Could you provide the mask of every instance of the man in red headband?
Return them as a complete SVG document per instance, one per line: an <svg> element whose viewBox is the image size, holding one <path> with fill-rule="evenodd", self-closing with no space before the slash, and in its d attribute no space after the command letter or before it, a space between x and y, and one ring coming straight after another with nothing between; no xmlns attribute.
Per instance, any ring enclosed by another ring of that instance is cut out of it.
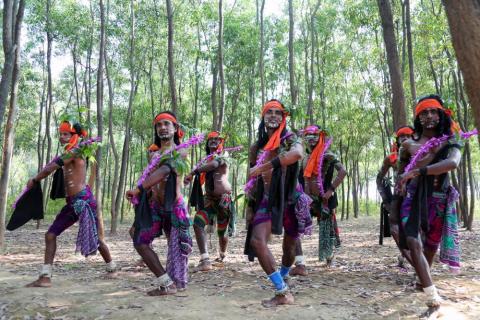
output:
<svg viewBox="0 0 480 320"><path fill-rule="evenodd" d="M212 269L207 248L207 239L205 230L205 226L214 224L215 219L217 224L217 232L219 240L219 256L217 262L223 262L227 252L228 236L226 232L234 213L234 209L232 199L232 187L228 180L228 160L227 156L223 151L225 139L216 131L208 133L206 144L206 153L211 156L207 157L205 162L184 178L187 185L195 176L195 181L192 189L192 193L190 199L190 204L196 207L197 211L194 218L194 229L200 253L200 262L194 271L208 271ZM201 187L204 183L205 187L205 201L203 195Z"/></svg>
<svg viewBox="0 0 480 320"><path fill-rule="evenodd" d="M147 293L151 296L160 296L174 294L179 290L186 289L188 278L188 256L191 252L192 241L189 231L190 224L187 209L182 196L182 176L180 168L185 166L185 160L188 155L184 148L174 152L175 146L180 144L183 134L175 115L170 112L161 112L154 119L155 131L155 144L158 148L155 152L168 155L161 158L159 163L145 180L139 184L137 188L126 192L127 199L140 198L140 203L136 208L133 232L133 243L136 250L140 255L145 263L155 276L154 284L155 288ZM168 240L168 246L166 270L162 266L158 256L151 246L154 239L160 236L164 232ZM146 207L147 212L139 212Z"/></svg>
<svg viewBox="0 0 480 320"><path fill-rule="evenodd" d="M393 198L390 181L386 177L391 167L393 171L394 182L397 178L398 151L402 143L414 137L414 129L409 126L404 126L397 129L395 136L395 141L393 145L391 154L385 157L381 168L376 177L377 190L378 190L382 199L381 208L380 237L379 243L383 245L383 237L393 236L394 240L402 253L398 258L400 267L404 267L404 258L411 262L409 250L399 248L399 242L398 217L393 217L390 213L391 209L390 208Z"/></svg>
<svg viewBox="0 0 480 320"><path fill-rule="evenodd" d="M319 224L319 254L318 256L320 261L326 260L328 266L332 264L334 253L334 246L338 248L340 245L339 233L335 213L338 203L337 196L335 190L342 182L346 175L346 170L335 154L328 149L329 143L327 143L327 133L315 125L311 125L303 130L304 140L306 144L307 151L307 155L303 160L302 166L304 169L302 173L305 191L313 200L311 208L312 216L317 217ZM307 275L303 253L300 239L298 239L296 247L295 268L289 273L293 275L305 276ZM333 180L335 171L337 176ZM321 169L319 167L321 161ZM322 188L319 185L321 182Z"/></svg>
<svg viewBox="0 0 480 320"><path fill-rule="evenodd" d="M89 187L86 183L86 170L87 160L83 152L86 145L79 145L80 141L86 137L86 131L77 123L73 124L64 120L59 127L59 141L64 146L64 153L50 162L33 178L28 181L27 188L31 188L55 171L63 168L63 173L67 204L62 209L55 219L45 235L45 242L46 246L44 258L44 263L41 268L39 278L26 286L33 287L51 287L52 268L57 246L56 238L79 220L79 231L77 241L77 250L85 256L94 255L98 249L106 264L107 272L115 272L116 266L112 259L108 248L104 241L98 237L98 220L96 214L96 201Z"/></svg>
<svg viewBox="0 0 480 320"><path fill-rule="evenodd" d="M299 139L292 133L286 130L286 118L289 114L278 100L270 100L264 106L262 112L262 120L259 126L257 142L251 146L249 158L251 168L247 187L252 186L252 190L247 188L249 199L247 219L248 229L245 252L251 261L256 255L262 267L275 287L275 297L267 301L263 301L263 305L268 307L283 304L292 304L294 299L286 282L290 269L294 262L296 239L303 234L311 232L312 223L309 208L312 200L302 192L297 184L298 180L299 163L303 156L303 147ZM282 264L280 270L277 270L275 260L267 245L271 233L279 235L284 231Z"/></svg>
<svg viewBox="0 0 480 320"><path fill-rule="evenodd" d="M460 147L453 135L451 113L446 110L440 97L432 95L421 99L416 106L414 126L417 137L404 142L400 148L399 161L399 177L396 189L396 194L403 198L403 202L397 201L392 204L392 214L400 217L400 244L402 248L410 250L412 263L420 282L418 286L422 288L427 298L427 306L435 308L439 307L442 301L432 280L430 272L434 257L440 244L440 261L449 265L452 271L458 271L460 266L459 242L455 209L455 203L459 193L450 185L448 173L456 168L459 164L461 157ZM439 145L433 142L432 138L439 138L443 136L450 138Z"/></svg>

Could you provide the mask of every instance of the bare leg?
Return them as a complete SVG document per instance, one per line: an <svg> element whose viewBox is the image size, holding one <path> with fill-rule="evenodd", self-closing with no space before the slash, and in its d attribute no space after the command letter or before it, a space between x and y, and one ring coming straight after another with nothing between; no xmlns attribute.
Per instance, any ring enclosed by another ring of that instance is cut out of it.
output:
<svg viewBox="0 0 480 320"><path fill-rule="evenodd" d="M156 277L159 277L165 274L165 270L162 266L157 254L147 245L143 244L139 245L136 245L135 248L146 264L149 269L153 272Z"/></svg>
<svg viewBox="0 0 480 320"><path fill-rule="evenodd" d="M162 266L157 254L154 252L150 246L145 244L137 245L136 244L135 248L146 264L148 268L152 271L157 278L163 276L166 272ZM152 296L156 296L172 294L176 293L176 287L173 283L167 287L163 287L149 291L148 295Z"/></svg>
<svg viewBox="0 0 480 320"><path fill-rule="evenodd" d="M267 275L270 275L275 272L276 267L275 260L267 245L267 243L271 230L271 222L269 221L254 226L251 241L251 245L255 251L261 266ZM265 307L272 307L278 305L289 304L293 304L294 300L293 295L289 292L284 293L286 294L276 296L270 300L261 301ZM284 253L283 259L288 263L293 264L295 244L294 240L291 244L286 245L284 240L284 251L287 247L288 254Z"/></svg>
<svg viewBox="0 0 480 320"><path fill-rule="evenodd" d="M423 253L422 246L419 240L412 237L407 237L407 244L409 248L413 264L412 264L415 269L417 276L418 276L423 287L429 287L433 285L430 273L430 270L428 262Z"/></svg>
<svg viewBox="0 0 480 320"><path fill-rule="evenodd" d="M52 266L57 248L56 241L57 236L54 233L48 232L45 235L45 245L44 264ZM51 287L51 281L50 276L41 275L38 279L33 282L26 285L26 287Z"/></svg>
<svg viewBox="0 0 480 320"><path fill-rule="evenodd" d="M430 250L426 248L424 248L424 254L430 268L432 267L434 257L436 253L436 249L435 251Z"/></svg>
<svg viewBox="0 0 480 320"><path fill-rule="evenodd" d="M217 261L221 262L225 259L228 243L229 239L228 236L220 236L219 234L219 246L220 250L219 257L217 260Z"/></svg>
<svg viewBox="0 0 480 320"><path fill-rule="evenodd" d="M193 228L194 230L197 244L201 255L203 255L207 254L207 238L206 234L205 229L196 225L195 224ZM203 271L207 271L212 270L212 266L210 261L208 257L203 259L201 258L199 265L194 269L194 272Z"/></svg>
<svg viewBox="0 0 480 320"><path fill-rule="evenodd" d="M390 227L391 233L391 234L393 238L403 257L413 266L412 258L411 257L410 250L402 249L400 247L399 228L398 224L391 223Z"/></svg>
<svg viewBox="0 0 480 320"><path fill-rule="evenodd" d="M306 276L307 274L306 267L303 261L299 263L300 262L295 261L295 267L290 271L290 275L295 276ZM299 237L295 242L295 256L298 257L303 257L303 251L301 241Z"/></svg>
<svg viewBox="0 0 480 320"><path fill-rule="evenodd" d="M110 263L112 260L110 252L108 247L104 241L103 240L99 240L99 247L98 249L105 263Z"/></svg>

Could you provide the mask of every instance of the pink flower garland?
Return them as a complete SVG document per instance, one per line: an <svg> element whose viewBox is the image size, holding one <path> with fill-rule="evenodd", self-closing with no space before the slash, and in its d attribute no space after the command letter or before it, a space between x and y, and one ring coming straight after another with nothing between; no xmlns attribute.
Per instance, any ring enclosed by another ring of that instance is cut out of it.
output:
<svg viewBox="0 0 480 320"><path fill-rule="evenodd" d="M324 159L327 150L330 146L332 142L333 138L328 138L322 151L322 153L318 162L318 166L317 169L318 173L317 178L317 185L319 190L319 194L322 198L324 194L325 193L323 183L322 171Z"/></svg>
<svg viewBox="0 0 480 320"><path fill-rule="evenodd" d="M222 149L221 151L217 151L213 153L206 156L197 163L194 167L193 171L199 168L204 164L211 160L215 156L223 152L235 152L239 151L244 147L242 146L237 146L235 147L231 147Z"/></svg>
<svg viewBox="0 0 480 320"><path fill-rule="evenodd" d="M155 154L152 158L149 164L138 181L136 185L141 185L152 172L156 170L156 169L163 157L174 152L179 150L188 148L192 146L200 144L204 139L204 134L193 135L187 142L181 144L170 150L164 152L160 154ZM139 202L137 196L131 199L131 204L137 205Z"/></svg>
<svg viewBox="0 0 480 320"><path fill-rule="evenodd" d="M418 161L423 158L434 148L440 146L444 142L453 137L448 135L444 135L438 138L434 137L430 138L415 154L405 169L405 173L407 173L414 169ZM473 136L478 134L478 130L476 129L465 133L461 131L460 136L463 139L467 139Z"/></svg>
<svg viewBox="0 0 480 320"><path fill-rule="evenodd" d="M79 149L84 146L92 144L96 142L100 142L101 141L101 137L92 137L87 140L80 142L77 147L72 148L69 152L73 152ZM29 189L28 187L25 187L20 194L16 199L12 205L12 208L15 209L18 202L25 194ZM56 156L42 168L40 172L42 171L48 166L56 162L59 158L59 156Z"/></svg>
<svg viewBox="0 0 480 320"><path fill-rule="evenodd" d="M254 177L250 177L249 179L244 187L244 192L248 194L249 194L255 185L256 181L257 181L257 177L256 176ZM269 153L269 151L263 151L263 152L258 158L255 165L252 169L256 168L264 163Z"/></svg>

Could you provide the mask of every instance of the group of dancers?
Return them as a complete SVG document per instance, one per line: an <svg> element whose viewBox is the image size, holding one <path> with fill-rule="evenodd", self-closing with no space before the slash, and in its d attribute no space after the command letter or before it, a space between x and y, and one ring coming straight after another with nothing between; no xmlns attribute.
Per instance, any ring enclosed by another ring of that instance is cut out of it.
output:
<svg viewBox="0 0 480 320"><path fill-rule="evenodd" d="M274 298L262 302L266 307L295 302L288 285L288 276L307 276L307 270L301 244L301 236L311 234L314 218L318 220L319 230L318 258L330 266L340 242L339 231L336 219L337 196L336 191L347 174L343 165L331 150L332 135L319 125L312 124L295 133L287 128L288 109L279 100L273 99L265 103L261 111L256 141L249 148L249 173L245 187L247 200L245 253L252 262L256 257L274 287ZM227 255L229 238L234 232L236 214L228 172L231 155L240 148L225 148L226 137L216 131L210 132L203 141L201 136L195 136L184 142L184 132L175 114L166 110L158 114L153 121L155 136L154 142L148 149L150 162L135 188L126 192L126 198L135 205L135 220L130 230L134 247L154 276L154 289L147 293L152 296L175 294L179 290L185 290L188 283L188 258L192 250L191 220L181 190L192 183L189 204L194 207L193 228L200 255L200 261L193 271L210 271L214 262L208 253L206 228L215 224L219 242L219 253L215 261L222 263ZM456 271L460 266L460 255L455 204L458 194L449 182L448 173L457 167L461 158L457 129L449 111L444 106L440 97L433 95L420 99L416 106L413 127L401 127L396 132L395 149L384 161L377 178L386 224L400 250L402 257L412 265L418 277L417 287L425 292L427 306L439 306L443 301L433 283L430 271L436 251L440 245L440 259ZM103 239L99 238L95 200L86 182L86 167L85 144L80 143L87 136L81 125L72 121L63 121L59 127L59 140L65 151L27 182L27 188L31 188L58 169L62 169L67 202L45 234L45 257L38 279L28 285L34 287L51 287L52 267L56 250L56 237L79 220L77 248L85 257L100 251L108 272L115 272L117 268ZM164 233L169 247L165 268L152 246L153 240ZM204 142L206 156L191 169L187 161L190 147ZM271 234L283 235L281 264L278 266L268 244ZM394 172L394 191L392 197L385 180L390 167Z"/></svg>

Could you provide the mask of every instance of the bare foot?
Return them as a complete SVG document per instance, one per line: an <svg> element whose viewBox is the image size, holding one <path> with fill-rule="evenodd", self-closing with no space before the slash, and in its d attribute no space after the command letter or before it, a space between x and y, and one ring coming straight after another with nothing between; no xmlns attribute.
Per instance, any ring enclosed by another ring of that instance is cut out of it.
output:
<svg viewBox="0 0 480 320"><path fill-rule="evenodd" d="M221 253L220 252L219 257L218 256L215 260L215 262L219 263L223 263L226 256L225 254Z"/></svg>
<svg viewBox="0 0 480 320"><path fill-rule="evenodd" d="M147 293L148 296L158 296L173 295L177 293L177 289L175 285L175 284L172 283L170 286L166 287L162 287L152 290L148 292Z"/></svg>
<svg viewBox="0 0 480 320"><path fill-rule="evenodd" d="M51 287L51 279L48 277L41 276L36 280L31 283L28 284L24 287L41 287L46 288Z"/></svg>
<svg viewBox="0 0 480 320"><path fill-rule="evenodd" d="M333 266L334 265L333 260L334 262L334 253L332 253L332 256L326 259L326 267L329 268Z"/></svg>
<svg viewBox="0 0 480 320"><path fill-rule="evenodd" d="M141 259L136 260L134 264L134 268L135 267L145 268L146 266L145 261L144 263L143 259L139 258Z"/></svg>
<svg viewBox="0 0 480 320"><path fill-rule="evenodd" d="M277 295L271 299L269 300L264 300L262 301L262 305L267 308L270 308L275 307L279 305L290 305L294 304L294 299L293 295L289 292L288 292L283 295Z"/></svg>
<svg viewBox="0 0 480 320"><path fill-rule="evenodd" d="M301 264L300 264L298 265L297 265L293 268L290 270L289 275L294 276L307 276L306 266Z"/></svg>
<svg viewBox="0 0 480 320"><path fill-rule="evenodd" d="M428 307L428 308L424 313L420 315L420 319L437 319L437 317L439 314L440 310L440 306L430 306L432 307Z"/></svg>
<svg viewBox="0 0 480 320"><path fill-rule="evenodd" d="M193 272L204 272L212 270L213 268L209 259L207 258L208 259L201 260L198 265L198 266L194 268Z"/></svg>

